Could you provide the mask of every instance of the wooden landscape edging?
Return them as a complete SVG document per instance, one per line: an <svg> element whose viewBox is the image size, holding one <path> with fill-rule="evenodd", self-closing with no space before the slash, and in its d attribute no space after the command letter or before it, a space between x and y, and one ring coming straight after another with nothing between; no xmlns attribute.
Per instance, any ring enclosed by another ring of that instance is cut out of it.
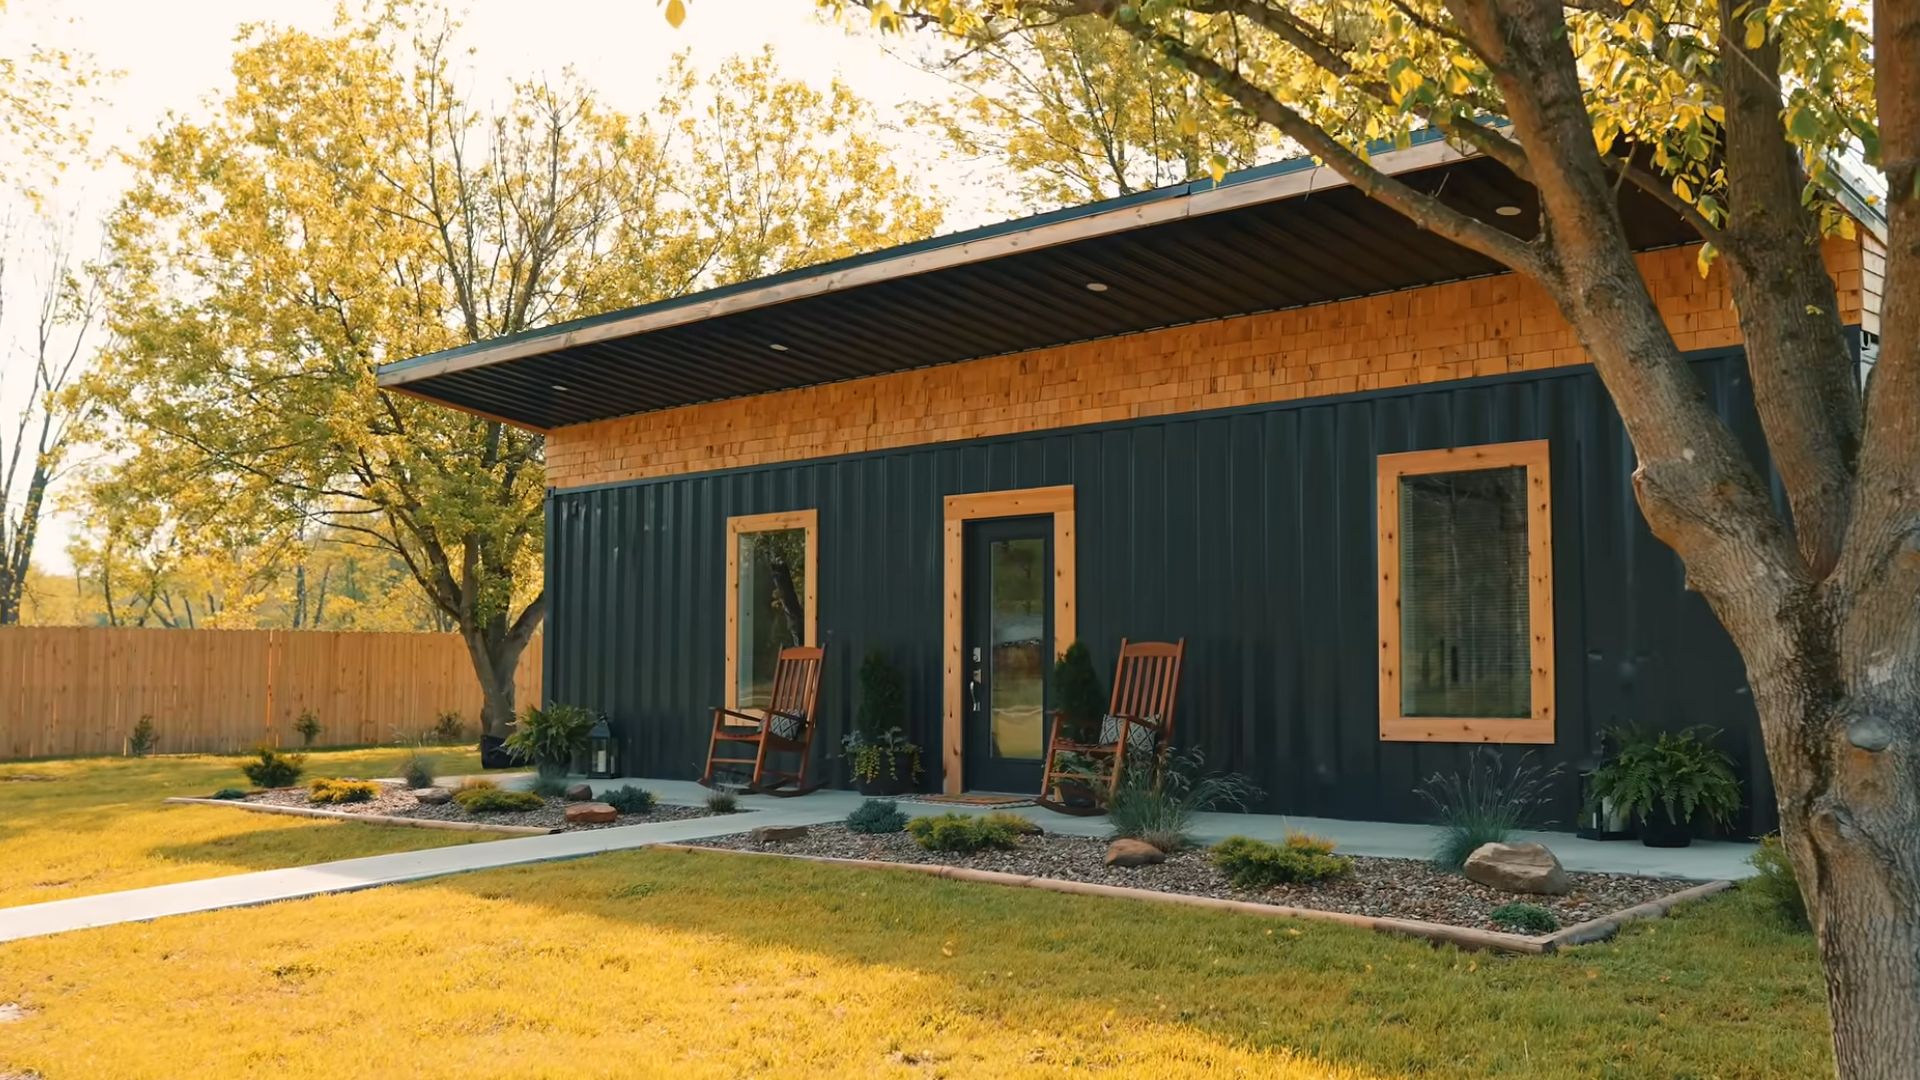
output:
<svg viewBox="0 0 1920 1080"><path fill-rule="evenodd" d="M1415 920L1376 917L1340 912L1023 875L938 864L910 863L663 843L650 846L657 850L765 856L858 868L901 870L954 880L1038 889L1061 893L1141 900L1262 916L1329 922L1472 949L1531 955L1549 954L1564 946L1592 943L1612 936L1626 922L1661 917L1674 906L1731 888L1732 882L1722 880L1703 883L1660 898L1545 935L1529 936Z"/></svg>
<svg viewBox="0 0 1920 1080"><path fill-rule="evenodd" d="M252 812L290 815L422 828L491 832L513 835L548 835L562 830L552 827L522 826L401 817L397 816L246 802L241 800L191 797L167 797L164 802L174 804L224 806Z"/></svg>

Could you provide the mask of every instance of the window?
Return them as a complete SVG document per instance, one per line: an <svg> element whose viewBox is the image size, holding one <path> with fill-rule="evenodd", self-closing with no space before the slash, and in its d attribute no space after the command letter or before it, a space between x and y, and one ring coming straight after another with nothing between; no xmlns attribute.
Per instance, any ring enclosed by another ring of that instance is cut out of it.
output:
<svg viewBox="0 0 1920 1080"><path fill-rule="evenodd" d="M1547 442L1536 441L1381 456L1379 460L1380 674L1380 735L1383 740L1548 743L1554 740L1553 701L1550 498Z"/></svg>
<svg viewBox="0 0 1920 1080"><path fill-rule="evenodd" d="M747 711L765 708L769 701L779 650L816 643L817 510L731 517L727 523L726 706Z"/></svg>

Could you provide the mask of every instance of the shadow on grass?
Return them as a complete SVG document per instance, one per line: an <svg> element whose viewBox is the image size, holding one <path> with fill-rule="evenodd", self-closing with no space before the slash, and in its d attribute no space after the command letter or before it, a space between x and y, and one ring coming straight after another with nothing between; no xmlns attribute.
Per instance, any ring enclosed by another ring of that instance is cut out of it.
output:
<svg viewBox="0 0 1920 1080"><path fill-rule="evenodd" d="M1545 958L1472 954L1339 926L1171 908L1153 904L939 880L917 875L700 853L631 852L444 878L423 885L662 930L722 937L734 956L765 947L822 953L863 964L910 968L948 981L953 1008L1003 1017L1013 1031L1037 1010L1072 1002L1074 1013L1189 1025L1213 1038L1260 1052L1284 1051L1369 1072L1456 1076L1779 1076L1829 1073L1825 999L1810 939L1793 936L1740 893L1695 905L1674 918L1631 929L1618 941Z"/></svg>
<svg viewBox="0 0 1920 1080"><path fill-rule="evenodd" d="M163 845L149 849L154 858L182 863L227 865L239 872L279 869L359 857L503 839L498 835L389 826L355 822L304 821L288 816L256 815L277 823L300 822L267 829L258 828L207 837L193 842ZM183 806L178 809L240 817L253 816L244 811L202 806Z"/></svg>

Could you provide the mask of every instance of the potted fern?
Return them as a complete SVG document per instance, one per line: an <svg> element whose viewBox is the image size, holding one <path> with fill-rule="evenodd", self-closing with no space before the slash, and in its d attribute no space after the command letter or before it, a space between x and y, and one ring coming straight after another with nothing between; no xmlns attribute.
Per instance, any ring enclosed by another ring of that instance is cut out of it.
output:
<svg viewBox="0 0 1920 1080"><path fill-rule="evenodd" d="M515 721L503 747L519 761L532 763L542 778L559 778L568 775L574 761L587 751L591 731L598 717L591 710L578 705L550 703L544 708L530 707Z"/></svg>
<svg viewBox="0 0 1920 1080"><path fill-rule="evenodd" d="M850 762L855 784L860 793L871 796L897 795L913 790L922 771L919 747L907 738L904 728L907 717L904 678L884 652L876 648L867 654L860 669L861 696L854 730L842 738L843 749Z"/></svg>
<svg viewBox="0 0 1920 1080"><path fill-rule="evenodd" d="M1619 750L1594 773L1588 796L1591 805L1610 803L1612 809L1636 822L1642 843L1652 847L1686 847L1692 842L1696 821L1702 818L1725 829L1741 806L1742 797L1732 758L1711 743L1718 731L1701 725L1682 730L1653 733L1634 727L1614 729L1609 735Z"/></svg>

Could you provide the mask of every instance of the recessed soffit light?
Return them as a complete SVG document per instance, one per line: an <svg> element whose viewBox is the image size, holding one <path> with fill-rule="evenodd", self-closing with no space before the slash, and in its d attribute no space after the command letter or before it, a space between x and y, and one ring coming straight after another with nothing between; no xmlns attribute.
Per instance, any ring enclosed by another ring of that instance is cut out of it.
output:
<svg viewBox="0 0 1920 1080"><path fill-rule="evenodd" d="M1086 283L1086 287L1090 292L1100 293L1108 291L1110 287L1107 283L1096 281L1091 281Z"/></svg>
<svg viewBox="0 0 1920 1080"><path fill-rule="evenodd" d="M789 347L782 343L775 342L769 344L769 348L778 352L785 352L789 351Z"/></svg>
<svg viewBox="0 0 1920 1080"><path fill-rule="evenodd" d="M1523 212L1521 207L1514 205L1504 205L1494 208L1497 215L1508 217L1513 217L1520 216Z"/></svg>
<svg viewBox="0 0 1920 1080"><path fill-rule="evenodd" d="M551 389L556 392L568 392L570 387L560 384L552 384Z"/></svg>

